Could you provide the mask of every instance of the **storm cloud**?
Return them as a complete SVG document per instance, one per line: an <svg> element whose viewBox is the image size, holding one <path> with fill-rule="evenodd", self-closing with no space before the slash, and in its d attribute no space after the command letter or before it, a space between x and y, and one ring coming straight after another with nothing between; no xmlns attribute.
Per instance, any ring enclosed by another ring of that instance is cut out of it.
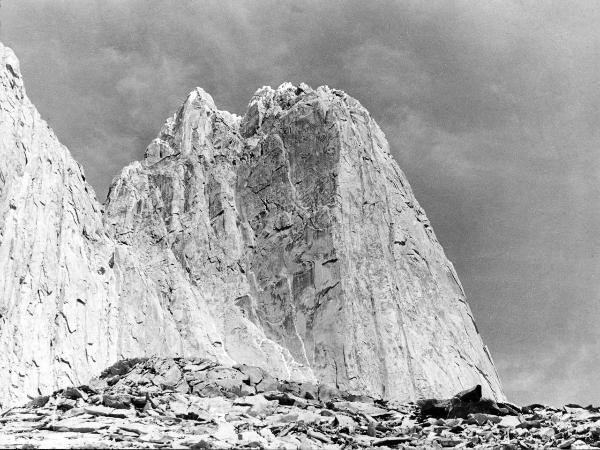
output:
<svg viewBox="0 0 600 450"><path fill-rule="evenodd" d="M111 179L128 163L140 157L165 120L196 85L211 93L219 107L242 115L253 92L261 86L303 81L313 86L325 84L344 90L365 105L386 133L394 155L406 173L441 242L460 275L480 330L498 366L508 397L517 402L600 403L600 386L595 379L600 367L600 111L600 2L448 1L258 1L246 2L171 0L85 1L4 0L0 13L0 39L18 54L30 98L83 166L100 199L104 199Z"/></svg>

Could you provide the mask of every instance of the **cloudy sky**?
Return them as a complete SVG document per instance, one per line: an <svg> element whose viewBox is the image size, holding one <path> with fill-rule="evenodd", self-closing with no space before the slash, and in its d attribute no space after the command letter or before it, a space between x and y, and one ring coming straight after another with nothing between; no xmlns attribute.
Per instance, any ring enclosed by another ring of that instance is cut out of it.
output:
<svg viewBox="0 0 600 450"><path fill-rule="evenodd" d="M600 176L600 1L384 1L264 1L118 0L2 0L0 39L18 53L29 96L82 165L102 201L110 181L126 163L139 158L164 121L196 85L212 93L219 108L242 114L251 95L259 86L304 81L313 86L325 84L345 90L364 104L379 123L462 280L481 331L492 352L509 398L518 403L538 402L554 404L573 402L600 404Z"/></svg>

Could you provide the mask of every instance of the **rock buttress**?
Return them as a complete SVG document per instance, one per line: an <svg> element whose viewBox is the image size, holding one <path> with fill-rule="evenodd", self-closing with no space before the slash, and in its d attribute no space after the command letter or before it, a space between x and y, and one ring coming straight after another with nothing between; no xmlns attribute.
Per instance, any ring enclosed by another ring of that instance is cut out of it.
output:
<svg viewBox="0 0 600 450"><path fill-rule="evenodd" d="M343 388L405 401L424 396L444 396L477 383L483 384L489 396L503 398L496 371L476 329L461 286L401 170L391 156L384 135L365 109L355 100L339 90L284 84L276 90L266 87L256 92L243 119L217 109L211 97L199 88L190 95L181 110L166 123L158 138L149 146L144 160L125 169L110 190L106 219L115 238L128 235L136 247L163 248L185 272L192 285L198 288L222 331L224 351L237 361L268 367L279 376L315 378ZM248 353L249 339L261 350ZM151 268L161 264L156 258L147 261Z"/></svg>
<svg viewBox="0 0 600 450"><path fill-rule="evenodd" d="M0 400L5 406L65 386L84 383L108 365L124 357L159 356L207 357L225 364L244 363L262 367L281 379L320 381L346 390L400 400L446 396L474 384L482 384L487 395L503 399L496 371L476 329L460 283L400 170L390 154L384 135L359 102L339 90L284 84L276 90L266 87L254 94L244 118L217 109L211 97L199 88L192 92L178 113L169 119L142 159L128 166L113 182L104 213L82 171L27 98L15 55L0 45L0 319Z"/></svg>

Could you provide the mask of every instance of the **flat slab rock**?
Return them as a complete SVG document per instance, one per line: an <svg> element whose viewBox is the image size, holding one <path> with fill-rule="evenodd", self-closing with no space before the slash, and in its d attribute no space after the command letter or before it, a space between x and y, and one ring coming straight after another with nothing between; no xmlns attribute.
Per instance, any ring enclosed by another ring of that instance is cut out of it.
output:
<svg viewBox="0 0 600 450"><path fill-rule="evenodd" d="M248 366L228 367L204 359L152 359L122 360L88 385L56 391L53 395L34 399L26 406L0 411L0 448L280 448L288 449L309 448L496 448L500 449L545 448L581 448L600 447L600 412L598 408L570 405L560 409L535 405L520 408L514 405L482 398L480 386L447 399L435 399L403 404L351 394L332 388L281 381L268 376L260 369Z"/></svg>

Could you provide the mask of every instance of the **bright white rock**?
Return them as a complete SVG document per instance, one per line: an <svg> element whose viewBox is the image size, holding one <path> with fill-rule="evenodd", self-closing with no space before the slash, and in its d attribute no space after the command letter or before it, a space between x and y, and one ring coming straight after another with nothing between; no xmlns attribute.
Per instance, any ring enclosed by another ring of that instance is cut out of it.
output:
<svg viewBox="0 0 600 450"><path fill-rule="evenodd" d="M179 112L168 120L157 139L148 148L145 159L126 168L111 186L105 218L111 235L131 246L163 251L170 264L184 269L192 286L200 287L202 301L208 305L224 335L223 348L236 361L267 367L278 376L286 376L292 357L296 375L308 367L308 376L343 388L404 401L424 396L447 396L478 383L494 398L504 397L491 358L482 343L452 264L448 261L400 168L391 156L384 134L359 102L340 91L326 87L314 89L287 83L274 90L265 86L256 92L243 119L217 109L211 97L199 88L192 92ZM266 360L260 353L248 354L246 344L255 331L248 322L289 352L288 358ZM146 258L148 273L165 266L160 257Z"/></svg>
<svg viewBox="0 0 600 450"><path fill-rule="evenodd" d="M119 358L148 355L209 357L225 364L242 363L263 367L279 378L328 383L340 388L398 400L409 400L425 396L445 397L479 382L488 396L504 398L493 363L477 331L461 285L399 167L390 155L386 138L365 109L355 99L336 89L287 85L257 90L243 118L217 109L211 96L197 87L151 143L143 160L127 166L112 184L104 212L67 149L61 145L26 97L16 58L8 48L0 47L0 282L0 376L9 381L0 385L0 401L9 404L71 384L82 384Z"/></svg>

